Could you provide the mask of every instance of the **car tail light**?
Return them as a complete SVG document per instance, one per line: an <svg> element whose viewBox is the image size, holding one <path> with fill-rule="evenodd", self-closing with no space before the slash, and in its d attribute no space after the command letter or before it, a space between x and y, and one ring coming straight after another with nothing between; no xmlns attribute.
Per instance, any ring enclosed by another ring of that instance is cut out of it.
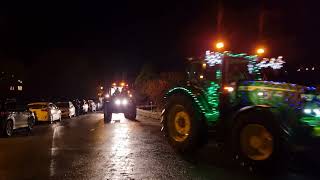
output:
<svg viewBox="0 0 320 180"><path fill-rule="evenodd" d="M10 113L6 112L0 112L0 117L4 117L8 115Z"/></svg>

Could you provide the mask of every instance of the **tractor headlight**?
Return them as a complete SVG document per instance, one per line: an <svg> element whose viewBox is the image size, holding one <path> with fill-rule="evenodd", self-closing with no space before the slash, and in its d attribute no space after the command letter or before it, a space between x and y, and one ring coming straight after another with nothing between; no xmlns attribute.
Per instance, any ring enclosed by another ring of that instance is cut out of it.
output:
<svg viewBox="0 0 320 180"><path fill-rule="evenodd" d="M123 99L122 101L122 105L127 105L128 104L128 100L127 99Z"/></svg>
<svg viewBox="0 0 320 180"><path fill-rule="evenodd" d="M320 108L312 108L314 109L308 108L306 108L302 111L306 114L311 115L318 117L320 117Z"/></svg>
<svg viewBox="0 0 320 180"><path fill-rule="evenodd" d="M118 99L116 99L115 102L116 105L121 105L121 101Z"/></svg>
<svg viewBox="0 0 320 180"><path fill-rule="evenodd" d="M304 109L304 113L307 114L311 114L312 113L312 109Z"/></svg>
<svg viewBox="0 0 320 180"><path fill-rule="evenodd" d="M320 116L320 109L313 109L313 111L316 115L317 117Z"/></svg>

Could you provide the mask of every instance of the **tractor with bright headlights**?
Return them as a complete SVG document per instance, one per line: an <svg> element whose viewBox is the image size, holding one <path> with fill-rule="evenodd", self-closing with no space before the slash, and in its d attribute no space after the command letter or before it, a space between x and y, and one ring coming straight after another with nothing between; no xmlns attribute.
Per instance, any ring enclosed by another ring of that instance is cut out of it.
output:
<svg viewBox="0 0 320 180"><path fill-rule="evenodd" d="M126 118L131 120L135 120L137 111L136 109L136 105L135 100L130 89L129 88L128 84L127 84L123 82L119 83L113 83L111 87L108 90L105 95L104 106L103 110L104 112L104 122L108 123L109 122L111 121L113 112L114 113L123 113Z"/></svg>

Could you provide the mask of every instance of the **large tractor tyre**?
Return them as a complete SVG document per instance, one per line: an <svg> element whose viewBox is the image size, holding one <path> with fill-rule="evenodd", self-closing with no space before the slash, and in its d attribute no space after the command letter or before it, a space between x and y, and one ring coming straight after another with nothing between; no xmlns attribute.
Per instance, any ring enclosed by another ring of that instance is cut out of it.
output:
<svg viewBox="0 0 320 180"><path fill-rule="evenodd" d="M125 112L125 118L129 119L130 120L136 120L137 111L136 106L134 106L129 110L127 111L129 112Z"/></svg>
<svg viewBox="0 0 320 180"><path fill-rule="evenodd" d="M106 123L110 123L112 118L112 112L110 106L109 108L107 104L105 104L104 107L104 122Z"/></svg>
<svg viewBox="0 0 320 180"><path fill-rule="evenodd" d="M194 106L191 99L186 96L179 94L177 94L170 97L167 104L165 108L165 112L163 116L163 129L166 136L169 142L174 149L180 153L184 154L188 154L196 150L203 145L203 138L204 133L200 131L206 128L201 115L198 111Z"/></svg>
<svg viewBox="0 0 320 180"><path fill-rule="evenodd" d="M235 119L235 123L232 128L231 148L233 155L235 161L243 167L251 171L266 174L275 174L285 172L290 158L290 153L288 143L286 140L286 136L282 129L272 113L264 110L254 110L256 111L246 112L241 114Z"/></svg>

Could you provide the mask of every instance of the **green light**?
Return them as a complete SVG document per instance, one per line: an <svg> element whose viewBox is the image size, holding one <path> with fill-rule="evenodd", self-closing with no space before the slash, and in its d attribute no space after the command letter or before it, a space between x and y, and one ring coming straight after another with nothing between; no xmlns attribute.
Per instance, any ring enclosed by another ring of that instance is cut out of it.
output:
<svg viewBox="0 0 320 180"><path fill-rule="evenodd" d="M219 96L218 91L220 87L217 83L213 82L210 82L210 86L208 87L204 93L208 101L208 102L211 106L209 113L207 110L206 117L207 117L214 121L218 120L220 114L218 109L219 105Z"/></svg>
<svg viewBox="0 0 320 180"><path fill-rule="evenodd" d="M216 72L216 79L220 80L222 76L222 73L220 69L219 68Z"/></svg>
<svg viewBox="0 0 320 180"><path fill-rule="evenodd" d="M165 95L167 96L176 91L182 91L186 93L191 97L192 97L196 105L205 116L209 122L210 122L218 120L220 114L218 110L219 103L219 99L218 90L220 87L219 85L213 82L211 82L209 87L203 90L204 96L200 95L196 96L191 90L183 87L176 87L168 91L169 92Z"/></svg>

